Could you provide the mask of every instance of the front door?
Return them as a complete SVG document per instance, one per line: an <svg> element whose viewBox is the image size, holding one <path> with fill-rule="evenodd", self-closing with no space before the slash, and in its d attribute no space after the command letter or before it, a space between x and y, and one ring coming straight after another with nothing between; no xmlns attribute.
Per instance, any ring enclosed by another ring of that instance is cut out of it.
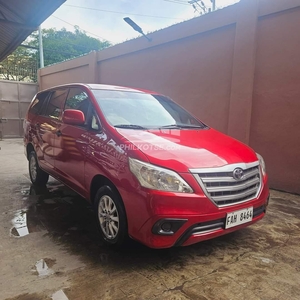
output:
<svg viewBox="0 0 300 300"><path fill-rule="evenodd" d="M82 195L85 196L86 188L84 181L84 167L87 147L89 142L87 132L88 128L87 119L88 113L91 108L90 100L86 92L80 88L70 88L70 90L66 101L64 110L67 109L74 109L82 111L84 113L86 121L84 125L79 126L64 124L63 122L59 123L57 130L58 130L59 134L56 138L57 143L56 143L60 153L59 157L56 157L55 166L56 171L68 185Z"/></svg>

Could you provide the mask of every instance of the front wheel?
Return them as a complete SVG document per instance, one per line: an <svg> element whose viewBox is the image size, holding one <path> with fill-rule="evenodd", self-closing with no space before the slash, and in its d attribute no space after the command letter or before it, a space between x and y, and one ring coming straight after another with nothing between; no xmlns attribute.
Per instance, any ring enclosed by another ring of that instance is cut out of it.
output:
<svg viewBox="0 0 300 300"><path fill-rule="evenodd" d="M100 232L103 240L107 245L116 245L118 246L124 243L128 236L126 215L123 203L120 197L116 191L111 187L107 185L100 188L99 189L96 195L94 203L98 223Z"/></svg>
<svg viewBox="0 0 300 300"><path fill-rule="evenodd" d="M33 150L29 155L29 173L31 181L34 185L41 186L45 186L48 181L49 177L49 174L48 174L41 169L40 169L37 158L36 154Z"/></svg>

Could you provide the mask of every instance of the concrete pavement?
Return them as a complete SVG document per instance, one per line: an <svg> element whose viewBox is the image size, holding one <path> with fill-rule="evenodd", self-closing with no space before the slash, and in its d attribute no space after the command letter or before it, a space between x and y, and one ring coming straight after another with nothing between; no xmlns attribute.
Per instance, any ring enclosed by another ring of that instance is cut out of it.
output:
<svg viewBox="0 0 300 300"><path fill-rule="evenodd" d="M187 247L162 250L149 249L133 241L123 249L115 250L103 246L99 240L93 218L92 210L86 201L52 178L45 189L37 189L31 186L21 139L0 141L0 268L0 299L17 299L21 300L50 299L58 300L89 299L175 299L223 300L236 299L294 300L300 298L300 196L275 191L271 192L270 204L266 217L255 225L226 236Z"/></svg>

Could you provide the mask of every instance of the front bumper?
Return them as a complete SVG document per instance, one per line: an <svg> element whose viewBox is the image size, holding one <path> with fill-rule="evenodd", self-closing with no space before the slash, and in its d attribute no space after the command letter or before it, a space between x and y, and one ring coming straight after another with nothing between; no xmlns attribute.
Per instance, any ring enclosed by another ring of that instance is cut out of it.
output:
<svg viewBox="0 0 300 300"><path fill-rule="evenodd" d="M267 208L269 197L269 190L267 184L265 183L258 197L245 203L230 206L223 208L218 208L212 205L209 199L201 197L198 201L195 199L184 199L185 205L180 204L179 206L175 205L181 202L177 199L162 199L158 196L153 196L150 205L153 212L158 212L148 219L139 230L134 232L134 234L130 234L132 238L137 240L151 248L167 248L175 246L186 246L223 235L251 225L264 217ZM252 221L225 230L225 223L227 214L235 211L253 206L253 216ZM172 226L165 226L166 230L162 230L158 227L165 223L172 223L173 220L175 225L173 230ZM193 201L203 203L195 209ZM173 201L173 206L169 205ZM169 235L167 231L171 231Z"/></svg>
<svg viewBox="0 0 300 300"><path fill-rule="evenodd" d="M250 225L263 218L266 212L267 204L253 209L253 217L252 221L236 227L228 229L225 229L225 224L226 218L195 224L193 225L184 232L176 242L174 246L185 246L205 240L210 239L214 237L222 235Z"/></svg>

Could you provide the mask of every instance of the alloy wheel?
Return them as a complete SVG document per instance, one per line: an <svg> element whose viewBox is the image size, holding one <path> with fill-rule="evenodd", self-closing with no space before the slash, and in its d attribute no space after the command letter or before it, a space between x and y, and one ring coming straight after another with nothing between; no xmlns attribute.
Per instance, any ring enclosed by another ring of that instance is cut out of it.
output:
<svg viewBox="0 0 300 300"><path fill-rule="evenodd" d="M100 199L98 206L98 217L101 229L107 239L111 240L115 238L116 238L117 235L119 231L119 217L116 205L111 197L107 195L103 195Z"/></svg>

